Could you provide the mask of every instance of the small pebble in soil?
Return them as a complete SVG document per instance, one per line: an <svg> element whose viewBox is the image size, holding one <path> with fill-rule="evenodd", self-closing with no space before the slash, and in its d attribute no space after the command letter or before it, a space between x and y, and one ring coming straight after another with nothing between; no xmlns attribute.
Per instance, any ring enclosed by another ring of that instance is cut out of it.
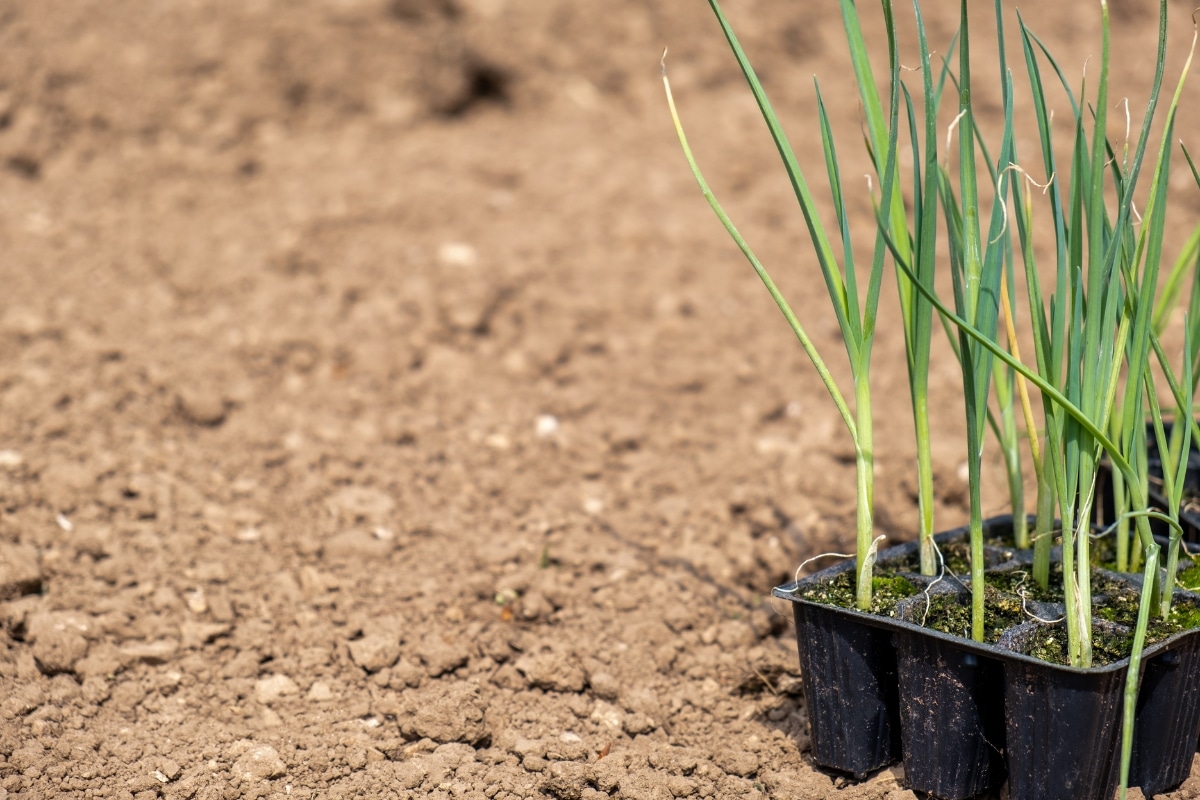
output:
<svg viewBox="0 0 1200 800"><path fill-rule="evenodd" d="M541 592L532 589L521 598L519 606L519 612L523 620L531 622L548 617L554 610L552 605Z"/></svg>
<svg viewBox="0 0 1200 800"><path fill-rule="evenodd" d="M194 590L185 592L183 595L185 604L189 610L194 614L204 614L208 609L208 605L203 588L198 588Z"/></svg>
<svg viewBox="0 0 1200 800"><path fill-rule="evenodd" d="M393 762L393 768L391 773L395 787L405 790L414 790L422 785L428 773L423 764L418 763L414 760L407 761Z"/></svg>
<svg viewBox="0 0 1200 800"><path fill-rule="evenodd" d="M597 701L589 717L590 720L601 724L612 730L618 730L622 728L623 715L621 711L607 702L601 701Z"/></svg>
<svg viewBox="0 0 1200 800"><path fill-rule="evenodd" d="M333 696L332 690L327 683L320 681L316 681L311 685L305 699L314 702L323 702L331 700Z"/></svg>
<svg viewBox="0 0 1200 800"><path fill-rule="evenodd" d="M557 417L549 414L537 415L535 422L535 433L538 438L549 438L554 436L558 431L560 426Z"/></svg>
<svg viewBox="0 0 1200 800"><path fill-rule="evenodd" d="M232 626L226 623L208 623L191 620L184 620L180 625L180 632L181 646L187 649L197 649L203 645L227 634L232 630Z"/></svg>
<svg viewBox="0 0 1200 800"><path fill-rule="evenodd" d="M364 559L384 559L394 548L395 544L393 540L379 538L369 531L362 529L352 529L334 535L325 541L321 549L324 556L330 559L341 560Z"/></svg>
<svg viewBox="0 0 1200 800"><path fill-rule="evenodd" d="M206 387L186 387L178 391L176 405L178 410L184 419L194 424L206 427L215 427L224 422L227 412L226 402L223 396L216 390Z"/></svg>
<svg viewBox="0 0 1200 800"><path fill-rule="evenodd" d="M548 764L544 772L541 788L561 800L580 800L583 790L592 779L592 771L590 765L574 762L554 762Z"/></svg>
<svg viewBox="0 0 1200 800"><path fill-rule="evenodd" d="M269 745L258 745L251 748L239 757L233 767L234 774L247 781L256 779L265 780L283 777L286 773L286 767L277 750Z"/></svg>
<svg viewBox="0 0 1200 800"><path fill-rule="evenodd" d="M645 714L639 713L634 713L625 716L622 722L622 726L625 732L633 736L650 733L655 730L658 726L654 719Z"/></svg>
<svg viewBox="0 0 1200 800"><path fill-rule="evenodd" d="M31 545L0 542L0 601L6 600L28 594L37 594L40 590L43 578L37 549Z"/></svg>
<svg viewBox="0 0 1200 800"><path fill-rule="evenodd" d="M398 715L401 721L401 731L407 738L425 738L441 743L458 742L474 745L489 737L484 721L483 704L478 686L464 682L438 683L410 693L404 714Z"/></svg>
<svg viewBox="0 0 1200 800"><path fill-rule="evenodd" d="M255 699L263 705L278 701L282 698L298 694L300 688L290 677L280 674L275 674L259 679L255 685Z"/></svg>
<svg viewBox="0 0 1200 800"><path fill-rule="evenodd" d="M90 647L88 654L85 658L78 660L74 666L74 673L84 681L85 689L89 678L106 678L113 677L122 670L123 666L119 650L112 643L97 643Z"/></svg>
<svg viewBox="0 0 1200 800"><path fill-rule="evenodd" d="M395 505L395 500L389 493L372 487L358 486L347 486L338 490L328 498L327 503L331 511L349 521L363 521L381 523L387 520Z"/></svg>
<svg viewBox="0 0 1200 800"><path fill-rule="evenodd" d="M405 687L416 688L420 686L424 680L425 674L423 670L402 657L395 665L391 672L388 685L395 690Z"/></svg>
<svg viewBox="0 0 1200 800"><path fill-rule="evenodd" d="M741 777L748 777L754 775L759 770L759 761L757 755L751 752L737 749L721 749L716 752L713 759L717 766L727 773Z"/></svg>
<svg viewBox="0 0 1200 800"><path fill-rule="evenodd" d="M616 700L620 692L620 686L614 677L607 672L599 671L591 674L588 679L593 694L597 697L606 700Z"/></svg>
<svg viewBox="0 0 1200 800"><path fill-rule="evenodd" d="M265 729L277 728L283 726L283 720L281 716L270 708L264 708L258 719L258 726Z"/></svg>
<svg viewBox="0 0 1200 800"><path fill-rule="evenodd" d="M175 761L169 758L159 762L158 771L169 781L177 780L182 773L182 767Z"/></svg>
<svg viewBox="0 0 1200 800"><path fill-rule="evenodd" d="M667 789L673 797L680 798L688 797L696 793L697 789L696 781L683 776L671 776L667 778Z"/></svg>
<svg viewBox="0 0 1200 800"><path fill-rule="evenodd" d="M566 732L559 736L557 741L548 742L546 752L546 759L553 761L584 761L588 759L591 751L577 734Z"/></svg>
<svg viewBox="0 0 1200 800"><path fill-rule="evenodd" d="M94 467L87 463L70 460L54 460L39 471L39 482L41 486L43 498L49 505L60 510L69 511L75 509L81 497L89 497L94 494L97 482L97 473Z"/></svg>
<svg viewBox="0 0 1200 800"><path fill-rule="evenodd" d="M90 617L73 612L39 612L30 615L26 622L27 640L33 643L33 655L41 671L48 675L71 672L77 662L87 654L88 643L84 636L91 626Z"/></svg>
<svg viewBox="0 0 1200 800"><path fill-rule="evenodd" d="M453 241L446 242L439 246L437 253L437 261L441 266L450 267L473 267L478 261L478 251L471 245L465 242Z"/></svg>
<svg viewBox="0 0 1200 800"><path fill-rule="evenodd" d="M179 646L177 641L166 639L147 642L138 642L122 646L119 651L123 660L130 661L136 661L150 665L164 664L175 655Z"/></svg>
<svg viewBox="0 0 1200 800"><path fill-rule="evenodd" d="M349 643L349 649L351 660L360 667L372 673L390 666L396 662L400 655L400 644L397 636L383 633L372 633Z"/></svg>
<svg viewBox="0 0 1200 800"><path fill-rule="evenodd" d="M550 691L577 693L583 690L586 683L586 677L581 667L561 653L547 652L532 654L526 654L516 661L514 666L535 687Z"/></svg>
<svg viewBox="0 0 1200 800"><path fill-rule="evenodd" d="M752 626L741 620L728 620L718 626L716 634L716 643L729 652L735 652L743 650L756 642L757 636Z"/></svg>
<svg viewBox="0 0 1200 800"><path fill-rule="evenodd" d="M435 633L430 633L422 639L416 654L425 665L427 673L430 677L437 677L455 670L467 664L469 660L470 654L465 644L453 637Z"/></svg>

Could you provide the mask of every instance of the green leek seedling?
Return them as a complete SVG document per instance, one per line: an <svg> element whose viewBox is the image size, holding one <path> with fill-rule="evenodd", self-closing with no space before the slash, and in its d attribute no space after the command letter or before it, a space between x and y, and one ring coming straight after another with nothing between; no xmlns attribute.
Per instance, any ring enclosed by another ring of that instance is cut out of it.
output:
<svg viewBox="0 0 1200 800"><path fill-rule="evenodd" d="M902 203L896 183L900 67L890 0L882 2L888 32L891 87L887 126L876 125L876 133L886 130L885 146L881 184L882 207L865 289L861 294L834 138L819 86L815 81L819 122L827 176L842 246L840 262L799 164L763 88L717 0L709 2L752 91L777 148L803 214L847 352L853 381L854 403L853 412L807 332L768 273L711 192L692 153L677 112L666 75L664 55L663 80L672 119L687 161L707 201L766 287L813 364L837 408L853 442L856 459L857 530L856 535L856 607L865 610L871 606L873 566L878 544L873 528L873 425L870 388L870 365L884 263L888 248L884 232L892 229L891 210ZM857 20L854 4L844 0L842 7L857 68L863 70L863 80L872 81L862 39L854 40Z"/></svg>
<svg viewBox="0 0 1200 800"><path fill-rule="evenodd" d="M970 491L972 637L982 639L984 601L981 478L985 425L991 424L1005 449L1015 518L1024 518L1014 407L1019 397L1038 481L1037 524L1034 537L1034 579L1047 586L1054 509L1060 509L1069 662L1078 668L1091 666L1091 511L1101 457L1111 462L1139 547L1124 547L1143 560L1143 588L1125 692L1122 787L1127 781L1140 660L1150 616L1169 613L1181 531L1177 517L1190 438L1200 434L1191 411L1200 363L1200 232L1194 235L1169 273L1161 299L1157 299L1165 227L1167 186L1176 113L1192 57L1190 53L1170 102L1142 216L1134 210L1135 191L1147 154L1165 68L1167 2L1161 0L1156 69L1141 130L1132 151L1127 142L1118 158L1107 137L1110 31L1107 3L1101 0L1102 48L1094 100L1084 109L1051 54L1017 15L1046 182L1055 264L1051 288L1045 289L1033 246L1034 202L1015 148L1014 83L1006 62L1002 1L994 1L1003 104L1001 143L993 160L974 116L968 0L961 0L956 72L947 63L935 84L918 0L914 0L923 87L921 115L902 81L892 0L880 0L888 41L888 102L886 118L853 0L839 0L865 121L864 137L881 189L875 201L875 242L864 296L860 291L834 138L818 84L817 108L825 165L842 248L840 262L799 165L750 63L716 1L709 0L771 132L800 205L847 350L854 384L853 413L801 323L712 194L690 150L663 70L668 104L688 164L712 208L766 286L816 368L855 443L858 504L857 607L869 608L875 546L872 528L872 437L869 374L884 257L889 252L897 272L921 469L922 569L932 519L932 489L923 481L928 469L926 393L932 311L937 311L951 336L962 369ZM1070 102L1073 126L1069 169L1059 170L1040 63L1052 67ZM1194 281L1185 333L1182 379L1177 379L1158 339L1189 269ZM955 171L938 161L934 126L946 78L953 80L960 104L952 128L958 144ZM1167 514L1148 509L1146 497L1145 419L1148 413L1163 462L1165 490L1175 507ZM1021 360L1012 307L1017 253L1022 260L1035 367ZM953 285L952 302L938 296L932 281L938 236L936 209L940 203ZM904 199L897 160L901 94L913 152L913 197ZM1178 423L1167 436L1153 376L1151 352L1171 388ZM994 191L985 234L977 162L981 156ZM1172 528L1164 564L1148 525L1153 517ZM1036 432L1027 386L1041 393L1044 440ZM993 386L998 395L999 415L988 407ZM997 341L1002 318L1008 347Z"/></svg>
<svg viewBox="0 0 1200 800"><path fill-rule="evenodd" d="M893 62L890 74L893 111L896 107L896 85L903 90L912 151L913 169L913 221L910 229L897 168L893 161L882 163L879 156L889 144L895 126L894 115L887 126L854 2L841 0L842 17L865 118L865 133L876 176L882 186L891 186L891 192L882 194L875 209L882 222L879 206L888 206L886 237L895 259L905 263L923 284L932 288L936 261L938 190L939 176L936 121L946 70L935 88L926 31L919 5L914 6L923 86L922 115L917 116L909 89L900 81L895 56L895 35L890 4L883 4ZM932 328L932 306L904 279L897 280L900 310L903 322L910 393L916 438L919 523L918 537L920 573L934 576L940 566L934 541L934 495L928 400L928 381ZM893 172L886 181L884 171L890 163Z"/></svg>

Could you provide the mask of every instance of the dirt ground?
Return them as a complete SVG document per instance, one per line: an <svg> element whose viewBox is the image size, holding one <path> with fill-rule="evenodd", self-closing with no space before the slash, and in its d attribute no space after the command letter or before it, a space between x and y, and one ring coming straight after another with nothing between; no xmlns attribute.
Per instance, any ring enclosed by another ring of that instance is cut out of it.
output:
<svg viewBox="0 0 1200 800"><path fill-rule="evenodd" d="M855 784L812 767L789 612L768 595L811 554L853 547L853 459L848 438L800 348L698 193L673 137L658 75L666 45L674 90L710 179L845 377L839 341L794 202L748 92L705 3L553 0L127 0L3 0L0 16L0 798L828 798L911 799L897 767ZM858 119L836 4L730 0L728 7L803 155L818 153L811 75L820 77L853 174L859 174ZM913 452L901 337L888 311L876 350L878 528L896 542L915 536ZM965 519L957 365L942 352L932 375L940 528ZM1088 4L1041 3L1026 16L1075 76L1098 47L1099 13ZM1150 77L1156 3L1112 0L1118 77L1136 103ZM926 4L934 46L946 48L956 23L957 3ZM1173 66L1183 60L1190 6L1173 1ZM1200 211L1194 186L1172 222L1174 241ZM850 190L858 220L869 212L864 180ZM980 97L995 113L997 94L982 63ZM992 469L988 503L1003 512L1002 480ZM1200 765L1175 797L1200 797ZM1196 91L1179 130L1197 129ZM867 34L881 44L874 10Z"/></svg>

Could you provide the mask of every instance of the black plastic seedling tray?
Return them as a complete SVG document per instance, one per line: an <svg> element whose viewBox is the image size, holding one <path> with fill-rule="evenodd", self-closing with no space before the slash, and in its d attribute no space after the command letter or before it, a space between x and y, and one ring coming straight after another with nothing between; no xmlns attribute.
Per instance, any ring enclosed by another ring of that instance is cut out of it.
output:
<svg viewBox="0 0 1200 800"><path fill-rule="evenodd" d="M1121 720L1128 659L1086 670L1049 663L1022 652L1048 625L1031 619L1005 631L996 644L984 644L919 625L926 603L922 594L901 602L892 618L813 602L797 593L854 569L849 561L775 589L774 594L793 603L803 682L810 721L812 755L816 764L859 777L902 758L909 787L945 800L964 800L1000 786L1007 779L1012 800L1111 799L1118 779ZM1147 796L1174 788L1188 776L1200 726L1200 629L1180 633L1144 649L1130 785L1140 786ZM989 547L990 572L1028 565L1029 554L1010 548ZM918 546L913 543L882 551L875 566L878 574L912 559ZM995 541L1011 532L1011 517L988 520L984 536ZM964 585L945 578L929 591L967 594ZM942 547L966 537L965 528L938 535ZM933 579L905 574L915 584L928 587ZM1054 618L1054 607L1037 609L1043 619ZM1137 586L1137 578L1113 575L1114 579ZM1196 596L1180 591L1182 602L1200 602Z"/></svg>

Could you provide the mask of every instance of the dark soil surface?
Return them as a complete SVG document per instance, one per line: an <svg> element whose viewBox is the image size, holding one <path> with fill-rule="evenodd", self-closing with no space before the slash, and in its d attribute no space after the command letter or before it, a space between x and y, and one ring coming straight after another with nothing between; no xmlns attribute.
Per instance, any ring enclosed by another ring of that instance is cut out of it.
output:
<svg viewBox="0 0 1200 800"><path fill-rule="evenodd" d="M749 94L705 3L548 0L127 0L0 0L0 798L854 798L911 798L898 766L857 785L812 767L789 612L768 595L810 555L853 548L853 454L838 415L773 305L698 193L673 137L658 71L664 45L680 109L711 182L806 319L840 378L848 373L801 218ZM866 172L837 4L730 0L728 9L815 179L821 171L811 75L819 75L852 177ZM877 528L895 542L915 537L915 478L902 338L889 309L876 348ZM932 379L940 528L965 520L958 367L940 342ZM1152 3L1112 0L1118 97L1144 104L1156 19ZM1073 77L1098 50L1099 16L1091 4L1039 3L1025 14ZM948 47L958 4L926 4L934 46ZM1183 171L1171 242L1177 245L1200 209ZM1191 6L1173 1L1172 68L1183 61ZM867 182L848 179L851 208L870 244ZM984 53L977 76L985 114L1000 109ZM990 451L989 506L1004 512L1004 481ZM1192 84L1178 131L1196 131L1198 101ZM1177 797L1200 795L1199 768ZM883 46L874 7L867 36Z"/></svg>

